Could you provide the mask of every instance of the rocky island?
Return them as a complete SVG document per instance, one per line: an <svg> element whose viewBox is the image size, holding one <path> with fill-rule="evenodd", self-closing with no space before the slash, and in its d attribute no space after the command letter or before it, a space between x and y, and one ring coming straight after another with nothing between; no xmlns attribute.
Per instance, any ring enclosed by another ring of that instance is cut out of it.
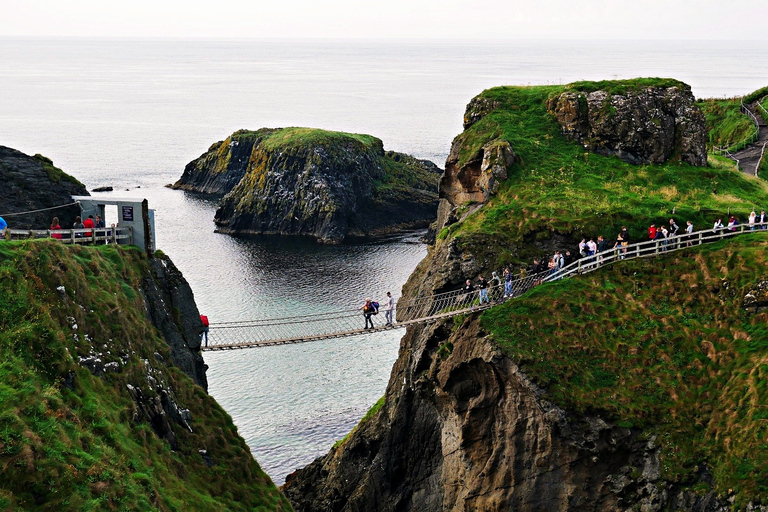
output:
<svg viewBox="0 0 768 512"><path fill-rule="evenodd" d="M371 136L304 128L264 129L254 131L239 130L225 140L212 145L206 153L189 164L174 188L209 194L225 194L214 218L220 232L235 234L270 234L311 236L323 243L338 243L350 237L371 237L402 230L427 227L434 219L438 204L437 183L441 171L431 162L383 149L381 140Z"/></svg>
<svg viewBox="0 0 768 512"><path fill-rule="evenodd" d="M71 227L76 216L80 215L80 208L73 204L72 195L89 195L84 185L75 178L54 166L50 159L38 154L30 156L11 148L0 146L0 203L2 207L2 213L26 212L56 207L62 205L71 205L67 207L5 218L11 228L18 229L47 229L53 216L58 216L61 226Z"/></svg>
<svg viewBox="0 0 768 512"><path fill-rule="evenodd" d="M323 457L289 476L283 489L297 511L443 511L474 510L693 511L766 510L768 465L764 421L768 392L760 383L765 370L768 312L755 303L767 305L765 236L758 235L648 260L626 261L596 273L547 284L483 313L407 329L384 396L354 430ZM537 87L502 87L486 90L467 105L464 132L455 138L441 182L437 240L403 288L404 298L457 289L464 281L509 266L513 269L555 249L572 248L582 236L614 238L623 225L638 239L651 222L667 222L671 216L703 227L728 210L742 219L757 205L768 205L766 185L742 174L724 160L706 161L704 120L686 84L661 78Z"/></svg>

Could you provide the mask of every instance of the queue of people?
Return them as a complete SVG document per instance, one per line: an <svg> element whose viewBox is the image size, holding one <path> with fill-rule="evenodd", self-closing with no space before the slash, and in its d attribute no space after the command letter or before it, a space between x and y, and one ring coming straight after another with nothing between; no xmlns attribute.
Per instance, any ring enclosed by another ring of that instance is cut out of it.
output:
<svg viewBox="0 0 768 512"><path fill-rule="evenodd" d="M94 233L97 237L106 237L109 231L100 215L90 215L83 221L81 216L77 216L70 229L79 230L89 230L87 231L81 231L74 234L74 238L79 239L91 237ZM64 234L58 231L66 230L67 228L62 227L58 217L53 217L48 229L52 232L50 236L55 239L62 240ZM9 227L6 221L0 216L0 237L7 238L6 231ZM96 241L97 245L109 243L105 240ZM113 230L117 226L113 223L109 229Z"/></svg>

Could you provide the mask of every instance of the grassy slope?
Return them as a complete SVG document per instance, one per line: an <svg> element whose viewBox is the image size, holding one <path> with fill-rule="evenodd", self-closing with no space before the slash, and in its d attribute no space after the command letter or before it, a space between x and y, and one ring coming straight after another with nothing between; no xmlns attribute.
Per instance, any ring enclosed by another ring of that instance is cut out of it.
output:
<svg viewBox="0 0 768 512"><path fill-rule="evenodd" d="M498 102L500 106L461 134L460 164L468 161L488 142L495 139L507 140L520 158L520 163L514 165L498 193L481 209L466 219L443 230L437 238L457 237L460 245L477 254L493 251L490 264L497 266L516 261L528 262L532 256L526 248L507 251L508 247L521 247L524 237L531 235L547 238L552 231L575 237L604 235L611 242L624 224L635 238L644 238L648 224L667 222L675 209L675 217L682 228L689 219L698 230L729 210L744 220L752 209L768 205L768 186L760 180L748 178L720 163L715 167L700 168L677 162L660 165L634 166L616 158L587 153L579 145L569 142L561 135L560 126L546 108L546 100L570 86L499 87L484 91L481 95Z"/></svg>
<svg viewBox="0 0 768 512"><path fill-rule="evenodd" d="M708 134L707 150L711 150L716 147L731 147L754 136L756 132L756 128L750 117L740 111L740 98L722 100L712 99L698 101L698 105L706 115Z"/></svg>
<svg viewBox="0 0 768 512"><path fill-rule="evenodd" d="M102 510L287 510L291 508L258 466L226 412L178 369L165 366L154 354L170 361L169 349L145 316L138 285L148 268L142 252L111 247L67 247L51 241L0 243L0 386L0 510ZM144 359L158 372L155 376L170 386L180 407L191 409L193 434L172 422L180 449L174 453L144 421L133 422L135 407L126 390L127 383L137 387L148 397L156 394L148 385ZM78 357L101 351L105 361L127 360L117 371L97 378L76 363ZM216 463L210 469L197 451L205 448ZM75 375L70 387L64 384L66 375ZM64 286L65 300L56 289Z"/></svg>
<svg viewBox="0 0 768 512"><path fill-rule="evenodd" d="M660 437L664 477L704 490L706 485L698 482L696 465L706 461L716 478L716 490L724 494L734 488L738 504L757 496L768 499L768 390L768 345L767 314L749 315L740 309L746 287L768 274L765 235L761 238L735 240L729 245L693 250L663 259L621 263L612 269L535 289L529 296L484 313L481 321L499 346L549 392L550 399L577 412L596 412ZM659 165L630 166L616 158L584 153L582 148L565 140L555 119L546 111L545 101L568 87L498 87L481 93L501 106L460 135L462 164L474 156L481 147L493 139L508 140L520 158L498 193L483 208L439 233L440 244L455 236L460 246L474 254L492 254L484 260L496 265L526 258L528 235L545 238L554 231L576 237L604 234L611 241L622 225L627 225L636 238L644 238L648 224L668 221L673 210L680 226L690 219L699 230L729 209L744 220L751 209L768 206L767 184L737 173L729 160L711 156L709 168L698 168L676 162ZM633 84L624 82L609 88L626 91ZM606 87L578 84L586 90Z"/></svg>
<svg viewBox="0 0 768 512"><path fill-rule="evenodd" d="M768 279L768 236L761 234L679 253L664 258L626 262L593 274L536 288L522 300L512 301L483 314L482 323L507 354L548 391L548 398L573 411L588 413L597 411L627 427L643 427L646 436L657 435L662 451L662 475L669 480L695 485L698 471L706 462L715 478L717 492L725 495L733 488L741 505L756 497L768 498L768 312L746 313L741 306L744 295L759 278ZM708 487L698 484L699 491Z"/></svg>

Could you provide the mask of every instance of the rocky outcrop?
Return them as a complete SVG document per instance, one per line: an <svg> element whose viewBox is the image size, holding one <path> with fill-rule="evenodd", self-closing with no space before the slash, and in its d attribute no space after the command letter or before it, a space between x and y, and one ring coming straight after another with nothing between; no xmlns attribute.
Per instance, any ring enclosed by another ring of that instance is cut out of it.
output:
<svg viewBox="0 0 768 512"><path fill-rule="evenodd" d="M72 195L89 195L83 184L54 166L51 160L40 155L30 156L11 148L0 146L0 201L2 213L14 213L45 209L73 203ZM21 215L8 216L4 218L11 229L48 229L52 218L58 216L61 227L71 226L76 216L80 215L80 209L76 204L68 207Z"/></svg>
<svg viewBox="0 0 768 512"><path fill-rule="evenodd" d="M240 181L247 172L252 151L263 139L277 130L264 128L256 131L239 130L225 140L214 143L203 155L187 164L181 177L171 188L213 195L224 195L231 191Z"/></svg>
<svg viewBox="0 0 768 512"><path fill-rule="evenodd" d="M659 164L671 160L683 161L695 166L706 166L706 118L696 104L689 86L673 87L646 87L614 94L604 90L585 92L576 90L563 92L549 101L548 108L557 118L566 137L582 144L591 151L601 154L614 155L632 164Z"/></svg>
<svg viewBox="0 0 768 512"><path fill-rule="evenodd" d="M191 288L181 273L167 256L156 256L149 259L150 273L144 277L141 288L145 299L146 313L155 327L159 330L170 349L172 363L177 366L197 384L207 391L208 384L206 374L207 366L204 362L200 349L201 343L199 334L203 328Z"/></svg>
<svg viewBox="0 0 768 512"><path fill-rule="evenodd" d="M639 430L614 425L594 416L574 416L548 402L543 393L487 339L474 316L453 332L448 324L409 330L402 343L399 357L393 370L382 410L350 436L339 448L289 476L283 489L297 511L420 511L509 510L532 511L576 510L597 511L634 510L661 511L672 505L672 510L728 510L713 494L702 498L660 480L659 447L655 440L642 437Z"/></svg>
<svg viewBox="0 0 768 512"><path fill-rule="evenodd" d="M253 234L307 235L325 243L338 243L349 237L370 237L404 229L426 227L434 218L437 207L437 182L440 171L433 163L395 152L385 152L381 141L374 137L300 128L264 129L253 132L239 131L225 141L213 145L208 153L188 165L182 177L173 187L204 193L226 193L214 218L220 232Z"/></svg>

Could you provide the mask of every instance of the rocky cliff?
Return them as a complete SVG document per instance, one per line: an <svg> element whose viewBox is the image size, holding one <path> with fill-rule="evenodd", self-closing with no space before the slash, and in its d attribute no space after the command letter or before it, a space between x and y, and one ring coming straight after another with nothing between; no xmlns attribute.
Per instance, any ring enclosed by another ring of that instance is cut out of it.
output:
<svg viewBox="0 0 768 512"><path fill-rule="evenodd" d="M751 388L743 379L758 368L766 351L750 352L751 340L765 338L758 316L743 317L739 312L760 289L758 276L765 241L757 239L738 248L644 263L625 263L595 277L554 283L481 315L406 330L381 408L325 456L288 477L284 491L298 511L574 510L595 511L693 511L758 510L767 497L759 481L768 459L753 451L760 442L761 414L750 413L748 425L728 420ZM568 87L506 88L489 89L468 105L465 131L455 139L440 186L441 209L436 242L404 287L403 295L409 297L456 289L464 280L523 263L559 248L575 251L578 238L603 234L611 241L623 224L636 235L659 216L692 220L697 227L730 206L740 217L768 199L763 187L730 171L699 167L678 159L636 166L613 156L589 153L564 133L556 115L547 109ZM623 94L647 88L649 80L579 85ZM761 392L754 403L768 404L768 396Z"/></svg>
<svg viewBox="0 0 768 512"><path fill-rule="evenodd" d="M613 155L633 164L652 163L660 164L674 158L696 166L707 166L706 147L707 134L705 117L696 103L690 87L685 84L679 83L671 86L667 84L633 88L623 88L615 92L609 88L601 89L597 83L580 89L579 84L572 84L571 89L548 101L548 108L557 118L566 137L579 142L591 151L602 154Z"/></svg>
<svg viewBox="0 0 768 512"><path fill-rule="evenodd" d="M30 156L14 149L0 146L0 194L1 214L23 212L49 208L66 204L72 204L72 195L89 195L84 186L74 178L68 175L52 164L51 160L40 155ZM48 229L52 218L58 215L61 227L71 226L76 216L80 215L79 206L73 206L29 214L8 216L4 218L12 229Z"/></svg>
<svg viewBox="0 0 768 512"><path fill-rule="evenodd" d="M290 506L259 467L225 411L196 382L205 387L205 373L199 353L199 320L189 288L170 261L161 257L150 260L139 250L116 246L80 247L45 241L5 242L0 259L0 301L3 305L0 333L2 339L0 373L2 410L0 444L0 510L83 510L88 509L153 510L290 510Z"/></svg>
<svg viewBox="0 0 768 512"><path fill-rule="evenodd" d="M213 145L206 154L189 164L175 188L208 193L226 193L214 219L222 233L305 235L326 243L338 243L349 237L368 237L403 229L425 227L433 220L437 205L437 182L440 170L430 162L394 152L385 152L379 139L369 136L300 128L238 131L225 141Z"/></svg>

